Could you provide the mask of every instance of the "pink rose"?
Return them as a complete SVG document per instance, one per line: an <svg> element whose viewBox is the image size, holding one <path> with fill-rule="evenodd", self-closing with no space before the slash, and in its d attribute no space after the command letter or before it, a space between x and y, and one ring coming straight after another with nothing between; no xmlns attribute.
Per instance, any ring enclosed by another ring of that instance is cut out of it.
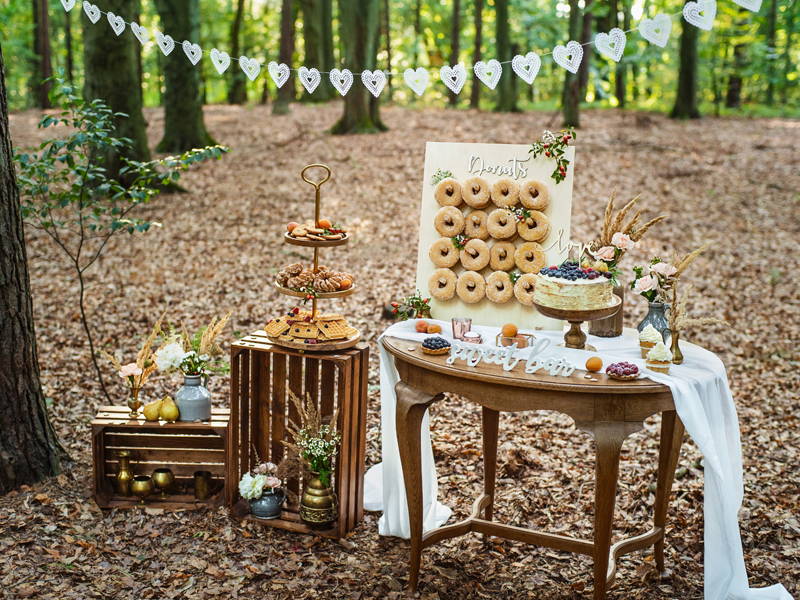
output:
<svg viewBox="0 0 800 600"><path fill-rule="evenodd" d="M661 275L665 277L671 277L677 272L677 268L669 263L665 262L658 262L651 266L650 270L655 273Z"/></svg>
<svg viewBox="0 0 800 600"><path fill-rule="evenodd" d="M600 260L607 261L612 261L615 257L615 248L612 246L604 246L597 250L594 254L595 258Z"/></svg>
<svg viewBox="0 0 800 600"><path fill-rule="evenodd" d="M628 235L620 232L617 232L612 235L611 243L618 248L622 250L629 250L634 248L636 244Z"/></svg>
<svg viewBox="0 0 800 600"><path fill-rule="evenodd" d="M120 370L118 371L118 375L123 378L140 375L142 373L142 369L135 363L129 363L129 364L122 366Z"/></svg>
<svg viewBox="0 0 800 600"><path fill-rule="evenodd" d="M656 278L650 275L646 275L636 280L634 287L634 291L641 294L642 293L654 290L658 287L658 282Z"/></svg>
<svg viewBox="0 0 800 600"><path fill-rule="evenodd" d="M281 481L278 477L270 476L266 478L265 486L271 488L277 488L281 486Z"/></svg>

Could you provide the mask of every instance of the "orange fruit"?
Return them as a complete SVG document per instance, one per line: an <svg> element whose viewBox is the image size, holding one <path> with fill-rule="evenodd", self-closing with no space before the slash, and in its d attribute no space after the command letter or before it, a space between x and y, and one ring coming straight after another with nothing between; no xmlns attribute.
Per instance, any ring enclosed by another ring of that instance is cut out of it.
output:
<svg viewBox="0 0 800 600"><path fill-rule="evenodd" d="M442 329L440 325L436 324L429 324L427 327L427 333L430 334L434 334L441 333Z"/></svg>
<svg viewBox="0 0 800 600"><path fill-rule="evenodd" d="M350 288L352 284L352 281L348 278L344 278L340 280L339 287L341 290L345 290Z"/></svg>
<svg viewBox="0 0 800 600"><path fill-rule="evenodd" d="M300 225L296 222L289 222L287 225L287 231L290 233L297 227Z"/></svg>
<svg viewBox="0 0 800 600"><path fill-rule="evenodd" d="M417 332L422 333L427 333L428 328L428 324L426 321L422 320L418 320L415 325L415 328Z"/></svg>
<svg viewBox="0 0 800 600"><path fill-rule="evenodd" d="M516 337L518 333L518 329L516 325L508 323L510 324L504 324L501 330L502 336L505 337L512 338Z"/></svg>
<svg viewBox="0 0 800 600"><path fill-rule="evenodd" d="M332 222L328 219L320 219L318 223L319 228L328 229L332 227Z"/></svg>
<svg viewBox="0 0 800 600"><path fill-rule="evenodd" d="M594 372L598 372L602 369L603 363L601 357L594 356L587 359L585 366L587 371Z"/></svg>

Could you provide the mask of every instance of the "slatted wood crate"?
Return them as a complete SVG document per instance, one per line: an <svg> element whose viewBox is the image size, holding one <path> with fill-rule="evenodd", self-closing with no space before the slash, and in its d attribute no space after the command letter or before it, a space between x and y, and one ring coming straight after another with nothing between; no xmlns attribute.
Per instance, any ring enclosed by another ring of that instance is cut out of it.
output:
<svg viewBox="0 0 800 600"><path fill-rule="evenodd" d="M115 493L114 479L119 467L118 454L120 450L129 450L133 475L151 475L154 469L165 467L172 470L176 480L173 492L163 499L158 491L146 499L147 505L171 510L199 508L203 506L218 506L230 503L233 488L237 484L228 480L230 410L213 408L211 421L206 423L172 422L148 422L140 415L139 419L129 419L129 408L122 406L107 406L101 408L92 422L92 438L94 465L94 498L102 509L133 507L139 500L135 497L123 497ZM207 500L199 501L194 498L194 472L206 470L212 474L211 494Z"/></svg>
<svg viewBox="0 0 800 600"><path fill-rule="evenodd" d="M235 499L234 514L267 525L304 533L314 533L329 537L344 537L363 517L363 482L365 463L368 362L369 351L366 345L329 353L296 351L271 344L264 332L260 330L234 343L231 349L231 399L232 447L239 449L238 455L231 457L232 474L228 477L237 480L260 461L269 460L277 464L283 458L285 448L280 442L287 434L287 418L298 424L297 410L289 398L289 389L301 398L309 394L324 418L338 410L338 429L342 435L342 442L336 462L333 483L338 500L338 520L327 530L312 529L300 520L298 503L288 503L279 519L261 520L249 515L246 503L238 497L238 489L233 491ZM302 481L290 480L286 486L297 495L302 489Z"/></svg>

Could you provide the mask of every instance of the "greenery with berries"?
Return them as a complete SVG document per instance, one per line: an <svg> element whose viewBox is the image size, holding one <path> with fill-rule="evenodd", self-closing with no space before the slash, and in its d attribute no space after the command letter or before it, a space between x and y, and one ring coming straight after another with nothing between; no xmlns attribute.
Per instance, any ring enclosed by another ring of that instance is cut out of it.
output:
<svg viewBox="0 0 800 600"><path fill-rule="evenodd" d="M542 155L547 158L551 158L556 161L556 166L551 176L558 184L566 178L568 166L570 162L564 155L568 146L571 141L576 139L576 134L573 128L567 128L555 133L549 131L545 131L541 141L533 143L529 152L533 154L533 159Z"/></svg>
<svg viewBox="0 0 800 600"><path fill-rule="evenodd" d="M443 180L449 178L453 178L453 174L450 170L437 169L431 179L431 184L436 185Z"/></svg>
<svg viewBox="0 0 800 600"><path fill-rule="evenodd" d="M459 250L463 249L467 242L468 242L472 239L463 234L459 234L450 238L455 248Z"/></svg>
<svg viewBox="0 0 800 600"><path fill-rule="evenodd" d="M295 288L296 290L305 294L303 301L303 304L305 304L309 301L314 299L318 297L318 291L310 284L303 287Z"/></svg>
<svg viewBox="0 0 800 600"><path fill-rule="evenodd" d="M419 290L417 290L416 294L391 303L392 311L396 319L403 321L410 319L421 318L431 318L430 298L423 298Z"/></svg>
<svg viewBox="0 0 800 600"><path fill-rule="evenodd" d="M522 222L531 216L531 211L524 207L517 207L513 209L509 209L510 211L518 222Z"/></svg>

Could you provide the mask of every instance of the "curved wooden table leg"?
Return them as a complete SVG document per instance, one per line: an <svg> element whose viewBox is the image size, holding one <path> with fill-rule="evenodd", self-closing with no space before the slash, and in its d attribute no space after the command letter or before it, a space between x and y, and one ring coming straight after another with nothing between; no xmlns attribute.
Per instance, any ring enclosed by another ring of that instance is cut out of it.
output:
<svg viewBox="0 0 800 600"><path fill-rule="evenodd" d="M684 433L684 427L682 422L675 411L664 411L662 415L656 497L654 507L654 526L665 530L666 519L671 491ZM664 560L665 534L655 543L654 549L656 566L658 571L663 574L665 570Z"/></svg>
<svg viewBox="0 0 800 600"><path fill-rule="evenodd" d="M421 426L424 415L430 405L442 395L432 396L416 390L401 381L395 387L397 401L396 406L396 432L404 480L410 527L410 557L408 590L415 591L417 587L421 560L423 512L421 459Z"/></svg>
<svg viewBox="0 0 800 600"><path fill-rule="evenodd" d="M483 406L482 411L483 447L484 475L484 493L490 498L489 503L486 507L484 513L484 518L490 522L493 517L493 508L496 480L497 449L498 441L499 412Z"/></svg>

